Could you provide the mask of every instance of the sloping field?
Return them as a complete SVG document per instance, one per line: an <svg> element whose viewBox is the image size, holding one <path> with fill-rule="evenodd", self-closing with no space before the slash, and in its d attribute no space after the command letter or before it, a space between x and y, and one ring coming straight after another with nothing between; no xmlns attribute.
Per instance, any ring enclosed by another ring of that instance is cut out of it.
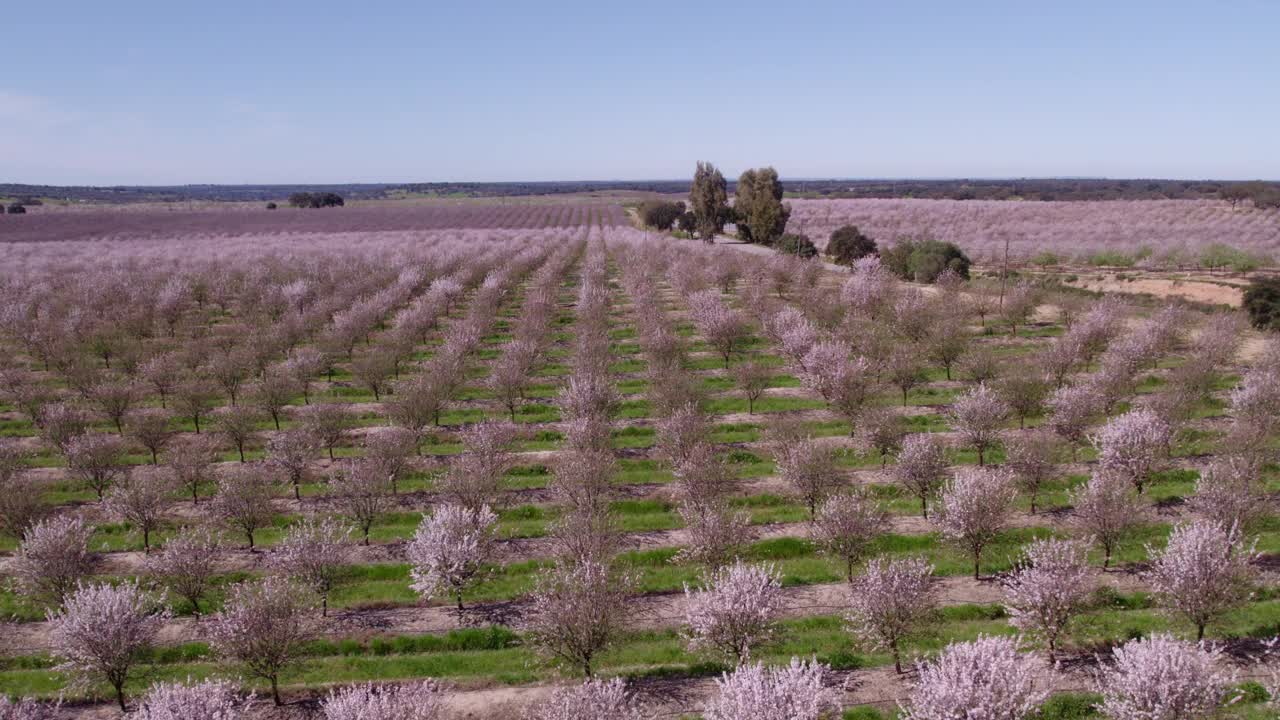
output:
<svg viewBox="0 0 1280 720"><path fill-rule="evenodd" d="M423 202L404 201L315 210L286 208L267 210L260 205L194 210L174 209L35 209L24 215L0 216L0 242L43 242L52 241L235 236L271 234L372 232L462 229L562 228L589 225L618 226L628 222L621 205L602 203L520 203L502 204Z"/></svg>
<svg viewBox="0 0 1280 720"><path fill-rule="evenodd" d="M929 238L956 243L980 261L993 261L1002 256L1006 239L1016 257L1025 258L1046 250L1071 259L1098 252L1111 251L1132 254L1145 247L1156 255L1180 253L1193 257L1210 244L1221 243L1249 252L1271 254L1280 249L1280 210L1259 210L1242 205L1235 208L1223 200L1079 201L1075 202L918 200L914 199L814 200L790 200L793 211L787 230L807 234L820 247L824 247L832 231L846 224L855 225L882 244L901 238Z"/></svg>

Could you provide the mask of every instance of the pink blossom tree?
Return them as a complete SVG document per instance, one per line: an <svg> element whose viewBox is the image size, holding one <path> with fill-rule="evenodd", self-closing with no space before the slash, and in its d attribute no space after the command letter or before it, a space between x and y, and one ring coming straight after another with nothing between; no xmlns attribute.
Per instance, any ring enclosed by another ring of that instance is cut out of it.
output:
<svg viewBox="0 0 1280 720"><path fill-rule="evenodd" d="M731 510L723 500L709 500L700 502L682 502L677 509L684 524L686 544L673 558L673 562L689 562L702 564L713 570L723 567L738 557L755 536L748 512Z"/></svg>
<svg viewBox="0 0 1280 720"><path fill-rule="evenodd" d="M255 532L269 526L276 514L274 500L276 488L275 477L260 463L225 468L218 482L218 490L209 504L209 513L227 526L244 534L251 552L254 548Z"/></svg>
<svg viewBox="0 0 1280 720"><path fill-rule="evenodd" d="M1047 645L1050 664L1054 663L1061 638L1066 632L1072 619L1085 610L1096 584L1087 565L1087 545L1078 541L1049 539L1036 541L1026 547L1022 564L1003 583L1006 610L1014 627L1042 638Z"/></svg>
<svg viewBox="0 0 1280 720"><path fill-rule="evenodd" d="M376 686L372 684L355 685L331 691L321 703L321 712L325 720L440 720L445 717L445 709L442 700L444 693L440 685L432 680L421 680L406 684Z"/></svg>
<svg viewBox="0 0 1280 720"><path fill-rule="evenodd" d="M1105 716L1114 720L1203 720L1217 716L1219 707L1226 701L1236 677L1220 667L1218 652L1164 634L1132 640L1112 651L1112 663L1099 674L1097 687L1104 699L1099 708Z"/></svg>
<svg viewBox="0 0 1280 720"><path fill-rule="evenodd" d="M970 553L974 561L974 579L980 578L980 563L982 550L995 539L1004 528L1016 495L1016 487L1009 473L1003 469L979 468L961 468L942 489L939 510L934 520L939 526L945 539Z"/></svg>
<svg viewBox="0 0 1280 720"><path fill-rule="evenodd" d="M1071 444L1074 457L1075 451L1084 441L1091 419L1101 411L1101 401L1094 388L1086 384L1061 387L1050 396L1047 403L1050 412L1045 425L1065 441Z"/></svg>
<svg viewBox="0 0 1280 720"><path fill-rule="evenodd" d="M854 567L866 556L874 540L889 529L888 513L866 489L857 489L831 495L818 509L814 516L810 529L810 536L820 551L845 563L848 581L852 584Z"/></svg>
<svg viewBox="0 0 1280 720"><path fill-rule="evenodd" d="M412 588L425 597L451 595L456 601L460 622L464 610L463 593L479 578L482 570L491 559L495 550L496 515L486 506L474 511L458 505L444 504L436 507L430 516L424 518L406 549L407 557L411 565Z"/></svg>
<svg viewBox="0 0 1280 720"><path fill-rule="evenodd" d="M1048 691L1037 689L1036 672L1033 661L1027 656L1018 652L1016 642L1013 638L980 636L973 642L954 642L947 646L934 662L919 665L919 679L903 708L903 720L953 720L957 718L981 718L985 720L1024 720L1035 716L1040 706L1048 697Z"/></svg>
<svg viewBox="0 0 1280 720"><path fill-rule="evenodd" d="M936 493L946 475L948 466L945 455L945 445L943 440L937 436L927 433L908 435L903 443L896 462L892 469L892 475L903 487L920 500L922 516L928 519L928 502Z"/></svg>
<svg viewBox="0 0 1280 720"><path fill-rule="evenodd" d="M977 453L979 466L983 465L985 452L1000 441L1001 435L1001 428L1009 413L1009 407L985 384L980 384L955 400L948 414L951 424L966 444L973 446Z"/></svg>
<svg viewBox="0 0 1280 720"><path fill-rule="evenodd" d="M50 599L60 606L78 584L93 568L95 557L89 550L89 541L94 529L77 515L61 515L37 522L26 531L8 567L8 573L13 576L17 593L28 597Z"/></svg>
<svg viewBox="0 0 1280 720"><path fill-rule="evenodd" d="M151 647L167 616L157 603L135 584L126 583L119 585L100 584L82 585L67 597L61 610L49 613L50 643L56 656L63 660L57 669L73 676L73 684L84 688L96 681L105 681L114 689L117 701L122 711L127 711L124 687L144 651Z"/></svg>
<svg viewBox="0 0 1280 720"><path fill-rule="evenodd" d="M1055 476L1057 469L1058 446L1053 436L1044 432L1035 431L1028 433L1015 435L1006 442L1006 461L1018 484L1019 488L1029 494L1031 514L1036 514L1038 497L1044 485Z"/></svg>
<svg viewBox="0 0 1280 720"><path fill-rule="evenodd" d="M728 307L721 299L718 290L708 289L689 295L688 302L691 318L709 345L720 354L727 370L732 355L747 338L748 330L745 320L739 312Z"/></svg>
<svg viewBox="0 0 1280 720"><path fill-rule="evenodd" d="M829 682L829 667L817 662L803 662L793 657L789 665L781 667L767 667L762 664L744 664L716 680L716 694L703 708L703 716L708 720L818 720L839 711L841 695Z"/></svg>
<svg viewBox="0 0 1280 720"><path fill-rule="evenodd" d="M850 608L847 616L851 629L862 642L875 648L888 650L892 654L896 671L901 674L901 644L920 623L934 611L936 604L932 584L934 567L921 558L910 558L891 561L877 557L869 562L864 573L852 580Z"/></svg>
<svg viewBox="0 0 1280 720"><path fill-rule="evenodd" d="M149 542L151 533L160 527L175 487L172 475L159 469L142 467L134 469L112 488L106 497L104 504L106 510L142 532L144 551L149 552L150 548Z"/></svg>
<svg viewBox="0 0 1280 720"><path fill-rule="evenodd" d="M223 680L206 680L189 684L162 682L154 684L139 702L134 716L140 720L237 720L244 715L250 700L240 698L233 683Z"/></svg>
<svg viewBox="0 0 1280 720"><path fill-rule="evenodd" d="M176 595L190 603L194 612L200 614L200 602L212 587L222 550L217 535L208 528L187 528L164 544L159 550L148 557L146 564L147 572Z"/></svg>
<svg viewBox="0 0 1280 720"><path fill-rule="evenodd" d="M1160 416L1148 409L1136 409L1113 418L1091 439L1100 451L1100 464L1105 470L1123 476L1133 483L1139 494L1143 492L1152 472L1162 456L1168 453L1172 432L1170 427Z"/></svg>
<svg viewBox="0 0 1280 720"><path fill-rule="evenodd" d="M618 720L645 720L648 716L635 698L627 692L625 683L620 677L607 680L592 679L577 685L558 689L546 700L534 706L523 716L525 720L595 720L599 719Z"/></svg>
<svg viewBox="0 0 1280 720"><path fill-rule="evenodd" d="M610 645L627 626L633 614L631 591L635 581L629 576L617 574L601 562L589 561L578 563L562 563L541 573L532 596L529 627L530 639L540 652L551 659L582 670L586 677L592 677L592 664L597 655Z"/></svg>
<svg viewBox="0 0 1280 720"><path fill-rule="evenodd" d="M190 492L193 505L198 504L200 488L214 480L212 465L218 461L220 450L218 441L208 436L186 436L179 439L171 445L167 454L167 466L174 476L177 483Z"/></svg>
<svg viewBox="0 0 1280 720"><path fill-rule="evenodd" d="M412 460L418 452L421 439L417 434L405 428L392 426L379 428L365 435L363 444L364 450L364 462L377 469L377 473L388 478L392 495L398 494L398 486L412 468Z"/></svg>
<svg viewBox="0 0 1280 720"><path fill-rule="evenodd" d="M1255 555L1253 544L1246 544L1234 528L1224 528L1212 522L1197 521L1175 527L1164 550L1147 545L1148 555L1152 558L1151 567L1146 576L1158 598L1173 614L1183 616L1197 627L1197 640L1203 639L1206 624L1248 600L1256 576L1249 563Z"/></svg>
<svg viewBox="0 0 1280 720"><path fill-rule="evenodd" d="M261 580L238 584L231 589L223 610L214 616L210 636L212 647L222 657L240 664L248 675L269 681L275 705L282 705L278 686L280 673L302 655L307 645L315 636L314 624L308 617L314 604L310 592L283 578L269 576Z"/></svg>
<svg viewBox="0 0 1280 720"><path fill-rule="evenodd" d="M1100 544L1104 551L1104 570L1108 569L1114 551L1124 539L1130 535L1144 516L1134 488L1124 478L1104 472L1094 474L1087 483L1074 489L1069 495L1073 508L1073 524Z"/></svg>
<svg viewBox="0 0 1280 720"><path fill-rule="evenodd" d="M749 661L752 648L768 642L775 632L775 623L783 605L780 577L771 565L748 565L739 560L704 577L701 589L694 590L685 585L687 635L691 650L702 651L731 658L739 665Z"/></svg>
<svg viewBox="0 0 1280 720"><path fill-rule="evenodd" d="M322 616L327 615L327 602L329 595L352 563L353 557L351 537L352 529L330 518L318 521L308 518L291 527L271 554L270 561L273 569L282 575L312 590L321 598Z"/></svg>
<svg viewBox="0 0 1280 720"><path fill-rule="evenodd" d="M767 444L774 458L778 474L790 485L803 504L808 508L811 518L815 515L817 507L822 501L844 484L845 479L836 469L833 452L830 447L808 436L794 437L792 433L784 431L780 433L775 432Z"/></svg>
<svg viewBox="0 0 1280 720"><path fill-rule="evenodd" d="M673 466L677 466L688 459L699 446L707 443L710 430L710 426L706 416L694 404L687 404L656 423L655 445L663 457Z"/></svg>
<svg viewBox="0 0 1280 720"><path fill-rule="evenodd" d="M300 491L301 485L307 481L311 463L320 447L319 439L304 427L290 429L277 434L267 442L267 454L268 462L279 471L293 488L295 500L301 500Z"/></svg>
<svg viewBox="0 0 1280 720"><path fill-rule="evenodd" d="M1261 473L1258 464L1245 457L1235 456L1222 456L1212 461L1208 467L1201 471L1194 495L1188 498L1188 504L1198 516L1215 522L1224 528L1237 528L1244 532L1256 526L1271 514L1270 500L1260 481Z"/></svg>
<svg viewBox="0 0 1280 720"><path fill-rule="evenodd" d="M103 499L105 492L113 482L125 473L124 458L126 451L125 444L119 436L95 432L87 432L72 439L66 443L67 468L71 476L81 481L94 490L99 500Z"/></svg>
<svg viewBox="0 0 1280 720"><path fill-rule="evenodd" d="M322 447L326 448L330 461L334 460L334 449L343 443L354 420L349 411L342 405L335 403L321 403L307 407L302 415L302 426L318 439Z"/></svg>
<svg viewBox="0 0 1280 720"><path fill-rule="evenodd" d="M0 720L53 720L57 706L47 703L39 702L31 698L25 697L12 700L6 695L0 697Z"/></svg>
<svg viewBox="0 0 1280 720"><path fill-rule="evenodd" d="M773 375L768 366L754 360L739 363L733 367L733 377L736 385L748 402L748 414L754 414L754 405L761 397L772 381Z"/></svg>
<svg viewBox="0 0 1280 720"><path fill-rule="evenodd" d="M159 455L168 445L173 436L171 429L171 416L163 410L143 409L132 412L125 420L125 430L128 436L150 453L152 465L158 464Z"/></svg>
<svg viewBox="0 0 1280 720"><path fill-rule="evenodd" d="M391 509L394 499L391 490L391 476L377 463L365 458L349 460L342 464L330 478L330 493L339 509L353 520L362 535L363 544L368 545L371 528L378 518Z"/></svg>

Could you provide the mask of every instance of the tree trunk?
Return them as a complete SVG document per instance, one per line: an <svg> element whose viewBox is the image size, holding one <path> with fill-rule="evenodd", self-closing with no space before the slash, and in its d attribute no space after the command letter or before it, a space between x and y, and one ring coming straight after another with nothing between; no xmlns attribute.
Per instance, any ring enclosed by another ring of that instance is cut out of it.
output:
<svg viewBox="0 0 1280 720"><path fill-rule="evenodd" d="M293 484L295 492L295 500L300 501L300 483L296 481Z"/></svg>
<svg viewBox="0 0 1280 720"><path fill-rule="evenodd" d="M276 675L272 675L270 679L274 704L278 707L283 705L279 692L278 685L278 678Z"/></svg>
<svg viewBox="0 0 1280 720"><path fill-rule="evenodd" d="M322 594L322 617L327 617L327 593Z"/></svg>
<svg viewBox="0 0 1280 720"><path fill-rule="evenodd" d="M894 660L895 669L898 674L902 674L903 671L901 666L900 653L897 640L895 639L890 644L891 649Z"/></svg>
<svg viewBox="0 0 1280 720"><path fill-rule="evenodd" d="M114 685L114 687L118 704L122 713L127 712L127 708L125 696L123 690L123 682Z"/></svg>
<svg viewBox="0 0 1280 720"><path fill-rule="evenodd" d="M921 503L922 517L927 520L928 519L927 510L927 498L924 494L920 496Z"/></svg>
<svg viewBox="0 0 1280 720"><path fill-rule="evenodd" d="M980 551L976 551L974 555L974 579L979 581L980 577Z"/></svg>
<svg viewBox="0 0 1280 720"><path fill-rule="evenodd" d="M1197 642L1204 640L1205 624L1203 623L1197 623Z"/></svg>

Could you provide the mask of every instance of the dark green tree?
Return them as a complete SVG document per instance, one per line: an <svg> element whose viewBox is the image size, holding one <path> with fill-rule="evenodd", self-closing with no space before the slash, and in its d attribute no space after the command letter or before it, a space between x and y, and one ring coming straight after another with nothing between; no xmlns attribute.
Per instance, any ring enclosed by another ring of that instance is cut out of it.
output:
<svg viewBox="0 0 1280 720"><path fill-rule="evenodd" d="M778 252L788 254L792 254L806 259L814 257L819 253L815 245L806 235L800 234L786 233L781 236L775 246Z"/></svg>
<svg viewBox="0 0 1280 720"><path fill-rule="evenodd" d="M1254 327L1264 330L1280 330L1280 278L1272 277L1262 277L1253 279L1243 295L1243 305Z"/></svg>
<svg viewBox="0 0 1280 720"><path fill-rule="evenodd" d="M883 265L895 274L904 279L924 283L932 283L944 270L951 269L963 278L968 278L971 261L963 251L954 244L931 239L921 240L904 239L898 241L892 246L880 251L880 257Z"/></svg>
<svg viewBox="0 0 1280 720"><path fill-rule="evenodd" d="M695 219L697 234L706 242L712 242L715 235L723 231L726 216L725 211L728 206L727 183L720 171L710 163L699 161L697 165L690 194L690 202Z"/></svg>
<svg viewBox="0 0 1280 720"><path fill-rule="evenodd" d="M783 187L774 168L767 167L759 169L750 169L742 173L738 182L735 198L734 211L739 237L746 242L772 246L783 234L790 212L790 208L782 203Z"/></svg>
<svg viewBox="0 0 1280 720"><path fill-rule="evenodd" d="M639 211L641 220L645 226L664 231L669 231L679 218L685 211L685 204L681 202L647 201L641 204Z"/></svg>
<svg viewBox="0 0 1280 720"><path fill-rule="evenodd" d="M13 215L22 214L26 214L26 209L24 205L16 202L10 204L7 209L7 213Z"/></svg>
<svg viewBox="0 0 1280 720"><path fill-rule="evenodd" d="M873 255L877 253L877 246L874 240L863 234L857 226L851 225L845 225L831 234L826 250L827 254L838 264L851 265L857 260L868 255Z"/></svg>

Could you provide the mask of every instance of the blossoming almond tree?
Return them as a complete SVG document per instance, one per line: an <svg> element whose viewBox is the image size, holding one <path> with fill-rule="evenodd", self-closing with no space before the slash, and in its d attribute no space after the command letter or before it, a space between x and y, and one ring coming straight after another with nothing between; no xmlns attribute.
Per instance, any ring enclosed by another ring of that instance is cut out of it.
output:
<svg viewBox="0 0 1280 720"><path fill-rule="evenodd" d="M845 561L848 582L853 582L853 572L855 565L863 559L873 541L889 528L888 512L864 489L860 488L831 496L817 511L810 528L810 535L820 550L829 556Z"/></svg>
<svg viewBox="0 0 1280 720"><path fill-rule="evenodd" d="M1114 551L1143 519L1143 509L1132 486L1125 478L1106 472L1098 472L1093 475L1087 483L1072 490L1069 495L1073 508L1072 523L1095 540L1104 550L1104 571L1109 567Z"/></svg>
<svg viewBox="0 0 1280 720"><path fill-rule="evenodd" d="M592 679L571 687L557 689L547 700L532 707L524 716L524 720L643 720L648 716L635 698L626 692L626 683L619 677L608 680Z"/></svg>
<svg viewBox="0 0 1280 720"><path fill-rule="evenodd" d="M631 576L617 574L602 562L588 561L577 563L561 563L540 575L533 593L529 627L530 638L543 654L554 660L581 669L586 677L592 677L592 664L596 656L613 642L626 626L633 614L630 589L636 584Z"/></svg>
<svg viewBox="0 0 1280 720"><path fill-rule="evenodd" d="M815 661L805 662L793 657L789 665L780 667L767 667L762 664L744 664L716 680L716 694L703 709L703 716L708 720L819 720L839 711L841 694L828 681L829 667Z"/></svg>
<svg viewBox="0 0 1280 720"><path fill-rule="evenodd" d="M1100 450L1099 463L1106 470L1122 475L1130 480L1141 495L1160 458L1168 452L1172 434L1170 426L1156 413L1144 408L1130 411L1111 419L1091 440Z"/></svg>
<svg viewBox="0 0 1280 720"><path fill-rule="evenodd" d="M352 548L352 529L330 518L318 521L309 517L290 528L279 544L272 552L271 565L281 574L309 588L321 598L322 616L327 614L327 602L329 594L352 562L353 557Z"/></svg>
<svg viewBox="0 0 1280 720"><path fill-rule="evenodd" d="M219 655L242 665L248 675L270 681L274 703L282 704L278 685L281 672L303 654L307 643L314 637L314 626L308 616L314 604L310 592L284 578L269 575L265 579L238 584L231 589L223 610L214 616L210 636L212 646Z"/></svg>
<svg viewBox="0 0 1280 720"><path fill-rule="evenodd" d="M447 593L455 598L460 621L464 610L463 599L464 592L475 580L492 555L495 547L494 533L497 517L486 505L475 512L458 505L444 504L436 507L430 516L424 518L406 549L407 557L411 564L412 588L426 598Z"/></svg>
<svg viewBox="0 0 1280 720"><path fill-rule="evenodd" d="M782 608L783 601L780 577L771 565L747 565L740 560L733 564L713 572L706 577L701 588L696 591L685 585L686 618L690 648L730 657L739 665L749 660L752 648L768 641L772 636L776 619Z"/></svg>
<svg viewBox="0 0 1280 720"><path fill-rule="evenodd" d="M1016 494L1016 488L1009 473L1003 469L969 467L961 469L943 488L940 500L940 510L933 520L941 529L944 538L971 553L974 561L974 579L980 578L980 563L982 550L995 539L1005 526Z"/></svg>
<svg viewBox="0 0 1280 720"><path fill-rule="evenodd" d="M37 522L24 533L22 540L8 567L8 573L14 577L16 592L27 597L51 599L55 604L61 605L83 577L87 576L94 566L95 556L89 551L89 541L94 528L77 515L62 515Z"/></svg>
<svg viewBox="0 0 1280 720"><path fill-rule="evenodd" d="M332 691L321 703L321 713L325 720L438 720L444 717L443 691L435 681L423 680L401 685L389 685L377 686L370 684L356 685Z"/></svg>
<svg viewBox="0 0 1280 720"><path fill-rule="evenodd" d="M245 715L250 699L241 699L233 683L223 680L207 680L188 684L172 682L162 682L154 684L140 701L134 716L140 720L237 720Z"/></svg>
<svg viewBox="0 0 1280 720"><path fill-rule="evenodd" d="M147 558L146 568L148 573L157 579L175 594L191 603L193 611L198 615L201 611L199 603L211 587L221 553L221 549L217 535L208 528L187 528L164 544L158 551Z"/></svg>
<svg viewBox="0 0 1280 720"><path fill-rule="evenodd" d="M1055 661L1060 640L1067 630L1071 619L1084 610L1096 584L1087 566L1087 545L1078 541L1047 539L1033 542L1025 548L1023 565L1003 581L1006 609L1015 628L1042 637L1047 644L1050 664Z"/></svg>
<svg viewBox="0 0 1280 720"><path fill-rule="evenodd" d="M949 412L949 417L953 426L967 444L973 447L977 453L979 466L984 464L985 452L998 442L1001 436L1001 427L1009 414L1009 407L984 383L982 383L955 400Z"/></svg>
<svg viewBox="0 0 1280 720"><path fill-rule="evenodd" d="M1034 664L1030 657L1018 651L1016 642L1013 638L980 636L975 641L950 643L933 663L919 664L919 679L903 707L902 720L954 720L958 718L977 720L1026 720L1035 716L1040 706L1048 696L1048 692L1037 688Z"/></svg>
<svg viewBox="0 0 1280 720"><path fill-rule="evenodd" d="M1151 567L1146 576L1159 598L1174 614L1183 616L1197 627L1197 640L1203 639L1206 624L1248 600L1256 575L1250 564L1255 554L1253 543L1246 543L1235 528L1224 528L1210 521L1196 521L1174 528L1164 549L1147 546L1148 555L1152 558Z"/></svg>
<svg viewBox="0 0 1280 720"><path fill-rule="evenodd" d="M48 614L51 629L50 642L55 655L63 660L57 669L71 674L76 685L86 687L95 681L105 681L114 689L117 701L122 711L127 711L124 687L142 653L152 645L167 616L158 603L135 584L126 583L119 585L97 584L81 585L67 597L62 609Z"/></svg>
<svg viewBox="0 0 1280 720"><path fill-rule="evenodd" d="M932 585L934 567L921 558L910 558L891 561L877 557L869 562L864 573L852 580L850 609L847 616L852 630L863 642L876 648L889 650L893 656L896 672L902 672L900 643L936 608Z"/></svg>
<svg viewBox="0 0 1280 720"><path fill-rule="evenodd" d="M1218 652L1163 634L1133 640L1112 651L1112 663L1099 674L1097 688L1104 698L1099 710L1111 720L1201 720L1215 716L1235 681L1234 675L1220 666Z"/></svg>
<svg viewBox="0 0 1280 720"><path fill-rule="evenodd" d="M927 433L910 434L904 441L896 462L892 469L892 474L899 483L920 500L922 516L928 519L928 502L936 493L946 474L948 465L945 456L945 445L943 440L937 436Z"/></svg>

